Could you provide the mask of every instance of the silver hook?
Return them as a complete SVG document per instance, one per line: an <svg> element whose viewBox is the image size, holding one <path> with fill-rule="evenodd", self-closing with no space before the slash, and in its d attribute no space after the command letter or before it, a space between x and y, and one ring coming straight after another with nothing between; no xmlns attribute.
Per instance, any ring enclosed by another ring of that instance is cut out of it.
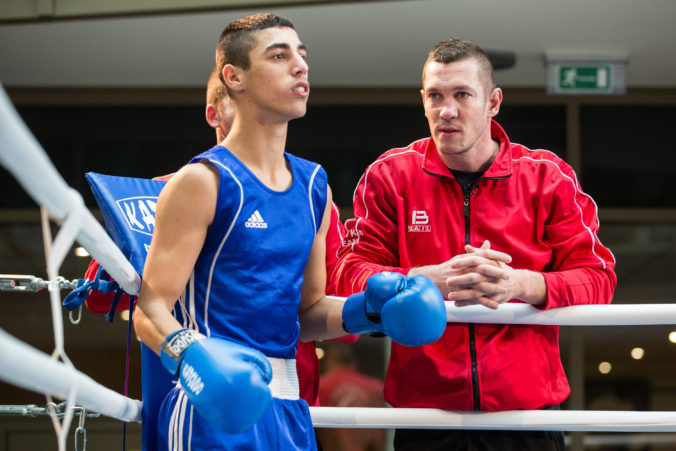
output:
<svg viewBox="0 0 676 451"><path fill-rule="evenodd" d="M72 324L76 325L80 323L82 315L82 304L80 304L77 310L78 314L77 318L74 318L73 315L75 311L75 310L69 312L69 319L71 323Z"/></svg>

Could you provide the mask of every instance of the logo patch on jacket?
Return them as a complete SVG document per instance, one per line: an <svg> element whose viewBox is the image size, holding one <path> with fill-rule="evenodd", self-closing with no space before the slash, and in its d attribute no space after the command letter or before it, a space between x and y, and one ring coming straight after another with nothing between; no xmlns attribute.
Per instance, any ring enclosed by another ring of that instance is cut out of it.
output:
<svg viewBox="0 0 676 451"><path fill-rule="evenodd" d="M155 226L155 214L157 203L157 197L135 197L117 200L116 202L123 214L129 228L140 233L152 236Z"/></svg>
<svg viewBox="0 0 676 451"><path fill-rule="evenodd" d="M412 210L411 217L411 222L408 226L408 232L431 232L431 225L429 225L429 219L426 210Z"/></svg>

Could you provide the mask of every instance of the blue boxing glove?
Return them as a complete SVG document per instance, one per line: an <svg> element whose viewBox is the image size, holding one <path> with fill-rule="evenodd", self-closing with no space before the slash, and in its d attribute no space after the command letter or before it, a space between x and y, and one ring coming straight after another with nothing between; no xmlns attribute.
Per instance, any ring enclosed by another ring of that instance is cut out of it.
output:
<svg viewBox="0 0 676 451"><path fill-rule="evenodd" d="M168 336L162 346L160 358L163 364L171 374L177 375L188 399L202 416L214 426L227 433L241 432L255 423L261 416L271 400L271 394L268 385L272 378L272 369L266 357L258 351L229 341L217 338L207 338L189 329L181 329Z"/></svg>
<svg viewBox="0 0 676 451"><path fill-rule="evenodd" d="M443 298L437 287L425 276L408 277L398 273L384 272L370 276L365 292L354 294L347 298L342 312L343 324L346 331L353 334L369 333L389 335L395 342L408 346L419 346L434 342L442 336L446 327L446 311Z"/></svg>
<svg viewBox="0 0 676 451"><path fill-rule="evenodd" d="M381 336L385 334L381 318L381 311L388 299L398 294L404 288L407 277L401 274L392 272L383 272L372 275L367 281L366 291L353 294L346 299L342 312L343 326L347 332L354 334L370 333Z"/></svg>
<svg viewBox="0 0 676 451"><path fill-rule="evenodd" d="M406 346L420 346L437 341L444 333L447 323L447 317L445 305L442 294L433 282L425 276L417 275L413 277L407 277L405 281L405 287L396 295L388 300L383 307L381 312L383 328L393 341Z"/></svg>

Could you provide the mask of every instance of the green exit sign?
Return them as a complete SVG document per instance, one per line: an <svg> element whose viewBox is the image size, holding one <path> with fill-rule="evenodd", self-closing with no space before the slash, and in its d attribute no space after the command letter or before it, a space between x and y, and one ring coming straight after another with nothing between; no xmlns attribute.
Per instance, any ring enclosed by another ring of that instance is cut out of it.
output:
<svg viewBox="0 0 676 451"><path fill-rule="evenodd" d="M625 51L603 51L561 50L545 50L546 82L548 94L561 95L622 95L626 93L626 69L629 59L629 54Z"/></svg>
<svg viewBox="0 0 676 451"><path fill-rule="evenodd" d="M571 65L561 65L558 69L558 92L565 92L606 93L612 91L612 69L610 65L587 66Z"/></svg>

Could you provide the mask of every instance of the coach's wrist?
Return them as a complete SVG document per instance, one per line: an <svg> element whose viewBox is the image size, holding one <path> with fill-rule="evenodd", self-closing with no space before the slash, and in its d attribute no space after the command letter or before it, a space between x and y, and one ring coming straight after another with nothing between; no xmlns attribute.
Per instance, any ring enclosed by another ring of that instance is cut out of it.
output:
<svg viewBox="0 0 676 451"><path fill-rule="evenodd" d="M514 270L514 275L518 289L518 295L516 298L535 306L543 306L546 302L546 285L544 277L541 273L533 271L520 269L522 270Z"/></svg>

